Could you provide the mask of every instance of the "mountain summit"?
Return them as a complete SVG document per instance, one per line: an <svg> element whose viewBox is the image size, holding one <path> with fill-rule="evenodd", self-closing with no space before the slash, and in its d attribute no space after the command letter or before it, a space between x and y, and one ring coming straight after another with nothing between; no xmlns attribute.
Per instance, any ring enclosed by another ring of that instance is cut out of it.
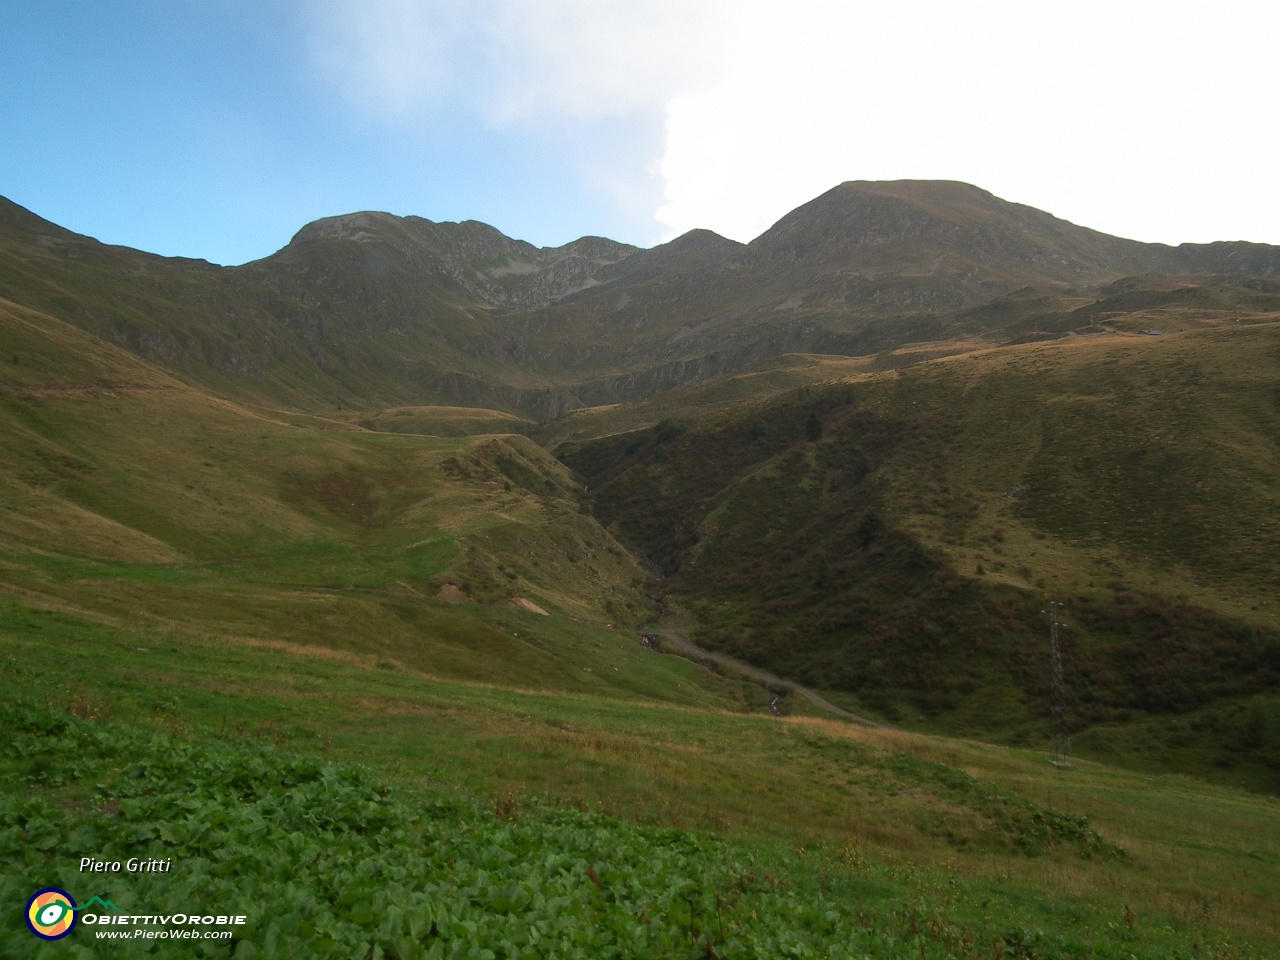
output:
<svg viewBox="0 0 1280 960"><path fill-rule="evenodd" d="M585 237L556 248L541 248L508 237L493 227L478 221L437 223L417 216L397 217L387 213L368 211L317 220L303 227L283 250L260 263L304 263L327 244L363 244L363 260L366 270L377 272L396 265L411 270L419 281L432 280L491 305L528 309L544 306L594 284L601 269L633 255L639 248L598 237Z"/></svg>
<svg viewBox="0 0 1280 960"><path fill-rule="evenodd" d="M1275 273L1280 270L1280 250L1266 245L1241 243L1186 244L1176 247L1121 239L1074 224L1029 206L1005 201L980 188L956 181L904 181L880 182L848 181L794 210L749 245L752 251L767 262L777 260L858 269L869 273L925 273L979 269L993 278L1017 283L1056 282L1077 286L1105 283L1122 276L1151 272L1193 273L1216 272Z"/></svg>

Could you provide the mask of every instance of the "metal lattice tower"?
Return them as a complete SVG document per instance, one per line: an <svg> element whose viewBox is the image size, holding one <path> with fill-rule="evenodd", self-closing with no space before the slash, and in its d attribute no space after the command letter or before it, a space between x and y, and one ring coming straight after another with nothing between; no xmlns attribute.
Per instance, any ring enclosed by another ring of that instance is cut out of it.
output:
<svg viewBox="0 0 1280 960"><path fill-rule="evenodd" d="M1049 762L1060 768L1075 769L1072 760L1069 727L1066 709L1066 699L1059 640L1059 622L1057 612L1060 604L1050 600L1045 611L1049 619L1051 648L1053 693L1052 713L1054 732L1054 754Z"/></svg>

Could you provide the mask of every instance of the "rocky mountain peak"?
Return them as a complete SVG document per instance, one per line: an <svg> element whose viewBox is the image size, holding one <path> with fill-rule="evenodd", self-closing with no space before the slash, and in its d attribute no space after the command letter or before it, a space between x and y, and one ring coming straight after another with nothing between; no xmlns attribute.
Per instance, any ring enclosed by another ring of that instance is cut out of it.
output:
<svg viewBox="0 0 1280 960"><path fill-rule="evenodd" d="M361 242L371 242L378 239L387 232L397 230L402 219L385 212L363 211L344 215L323 218L312 222L301 228L290 241L290 246L310 242L325 240L347 240Z"/></svg>

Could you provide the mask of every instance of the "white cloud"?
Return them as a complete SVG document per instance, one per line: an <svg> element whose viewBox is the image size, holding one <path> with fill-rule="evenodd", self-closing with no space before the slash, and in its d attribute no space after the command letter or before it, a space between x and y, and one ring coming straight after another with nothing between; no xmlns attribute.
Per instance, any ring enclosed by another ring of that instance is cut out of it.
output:
<svg viewBox="0 0 1280 960"><path fill-rule="evenodd" d="M669 98L695 81L708 62L706 53L715 36L717 3L692 0L652 0L624 3L595 0L474 0L465 4L443 0L316 0L312 5L311 53L328 78L362 109L393 118L442 101L463 102L494 124L523 124L551 117L588 120L661 110Z"/></svg>
<svg viewBox="0 0 1280 960"><path fill-rule="evenodd" d="M536 117L549 111L573 117L590 118L658 109L676 92L695 82L709 64L705 56L715 35L715 5L687 0L649 0L643 3L609 3L598 0L529 0L499 4L487 33L500 60L490 101L496 115L507 120Z"/></svg>
<svg viewBox="0 0 1280 960"><path fill-rule="evenodd" d="M454 62L456 48L465 33L465 23L450 15L448 5L420 3L409 0L378 0L366 3L343 0L317 0L311 4L310 44L312 56L327 80L336 85L347 98L368 113L390 118L427 103L437 102L455 90Z"/></svg>
<svg viewBox="0 0 1280 960"><path fill-rule="evenodd" d="M459 109L490 129L527 137L532 148L557 153L589 192L609 198L610 205L633 224L628 239L653 243L661 231L652 214L663 193L657 162L661 154L664 110L670 98L714 75L717 9L732 0L653 0L623 3L594 0L473 0L464 4L432 0L311 0L311 55L321 74L361 114L402 130L437 122Z"/></svg>
<svg viewBox="0 0 1280 960"><path fill-rule="evenodd" d="M792 208L846 179L961 179L1089 226L1134 238L1174 242L1239 237L1280 242L1280 179L1273 175L1278 135L1270 114L1279 90L1270 47L1280 32L1280 5L1264 3L1017 2L770 0L650 0L644 3L597 0L314 0L312 50L324 73L358 109L394 123L423 121L440 105L468 110L489 126L567 142L583 177L613 193L622 209L662 193L661 204L644 208L668 237L700 225L748 241ZM603 120L643 116L666 125L661 143L648 133L622 145L592 142L618 133Z"/></svg>
<svg viewBox="0 0 1280 960"><path fill-rule="evenodd" d="M674 96L667 106L666 144L661 164L666 200L656 213L670 236L704 225L739 240L750 240L791 209L845 179L961 179L1093 227L1141 239L1174 241L1245 237L1280 242L1280 186L1273 174L1278 136L1266 118L1278 89L1270 45L1280 33L1280 8L1270 5L894 2L757 4L738 17L720 76L704 90Z"/></svg>

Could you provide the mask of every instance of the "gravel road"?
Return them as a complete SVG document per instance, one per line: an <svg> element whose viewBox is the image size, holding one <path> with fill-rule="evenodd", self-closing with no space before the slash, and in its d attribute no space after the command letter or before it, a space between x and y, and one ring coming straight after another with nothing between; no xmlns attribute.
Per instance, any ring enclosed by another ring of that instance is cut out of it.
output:
<svg viewBox="0 0 1280 960"><path fill-rule="evenodd" d="M668 642L673 647L695 659L709 661L750 677L764 684L782 686L802 696L818 708L844 719L867 726L884 729L894 729L887 725L852 713L833 704L815 692L794 682L780 678L769 672L729 657L704 650L685 637L680 631L689 629L693 623L685 619L670 618L665 620L657 627L652 627L639 631L644 636L657 636Z"/></svg>

